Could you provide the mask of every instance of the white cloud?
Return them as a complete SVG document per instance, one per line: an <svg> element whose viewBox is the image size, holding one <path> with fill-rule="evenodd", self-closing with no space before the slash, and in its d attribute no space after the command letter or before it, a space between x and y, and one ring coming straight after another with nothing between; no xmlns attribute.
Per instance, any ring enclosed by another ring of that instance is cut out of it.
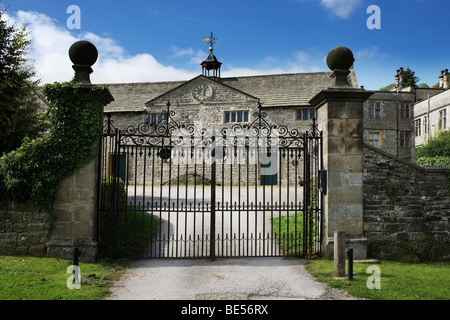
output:
<svg viewBox="0 0 450 320"><path fill-rule="evenodd" d="M320 3L334 15L340 18L344 19L349 17L354 10L362 3L362 0L320 0Z"/></svg>
<svg viewBox="0 0 450 320"><path fill-rule="evenodd" d="M198 75L198 73L163 65L156 60L151 54L145 53L132 56L126 54L124 48L120 46L112 39L94 34L90 32L80 32L78 36L74 36L67 28L58 25L56 21L45 15L37 12L18 11L15 16L5 17L17 22L18 26L25 26L29 32L32 40L30 57L37 72L38 77L42 79L42 83L50 83L56 81L67 81L73 78L74 73L71 62L68 56L68 50L73 43L81 39L90 41L96 46L99 52L99 59L93 67L94 72L91 76L92 83L104 83L158 81L185 80Z"/></svg>
<svg viewBox="0 0 450 320"><path fill-rule="evenodd" d="M205 50L200 50L200 49L196 51L192 48L191 47L187 48L179 48L175 46L171 46L171 50L173 53L172 58L188 58L188 64L191 65L198 65L205 60L208 55Z"/></svg>
<svg viewBox="0 0 450 320"><path fill-rule="evenodd" d="M199 64L207 57L208 53L200 49L171 47L173 60L178 59L185 62L187 68L178 68L160 63L153 55L146 53L131 55L127 54L125 49L113 39L106 36L100 36L91 32L70 32L65 25L61 26L57 21L44 14L30 11L20 11L14 16L5 16L5 18L16 22L18 27L25 26L30 33L32 41L30 48L30 58L43 84L58 81L68 81L73 78L74 72L68 54L68 50L73 43L79 40L87 40L92 42L97 48L99 52L99 58L92 68L94 72L91 76L92 83L119 83L164 81L187 80L199 75L201 71ZM257 67L234 67L230 64L223 65L221 76L227 77L306 72L315 72L324 69L317 66L317 59L310 59L315 56L311 52L299 51L294 54L291 61L280 61L273 57L268 57Z"/></svg>
<svg viewBox="0 0 450 320"><path fill-rule="evenodd" d="M377 46L372 46L369 48L363 48L357 51L356 50L355 57L357 59L371 59L375 57L384 58L388 58L389 56L388 54L382 53L379 52L379 47Z"/></svg>

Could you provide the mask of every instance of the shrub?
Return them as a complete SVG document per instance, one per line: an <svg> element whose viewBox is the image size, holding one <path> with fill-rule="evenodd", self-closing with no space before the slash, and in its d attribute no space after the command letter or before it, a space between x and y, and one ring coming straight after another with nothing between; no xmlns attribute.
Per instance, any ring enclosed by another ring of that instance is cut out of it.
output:
<svg viewBox="0 0 450 320"><path fill-rule="evenodd" d="M118 208L121 209L125 208L127 200L125 183L119 178L113 177L115 176L103 175L101 181L102 181L101 186L101 193L100 208L104 211L108 211L112 209L112 196L113 188L116 187Z"/></svg>
<svg viewBox="0 0 450 320"><path fill-rule="evenodd" d="M430 167L435 166L447 168L450 168L450 155L449 157L445 156L435 156L433 157L423 157L417 158L416 163L418 165L424 167Z"/></svg>
<svg viewBox="0 0 450 320"><path fill-rule="evenodd" d="M414 158L418 159L422 157L450 157L450 131L449 130L445 131L441 131L437 136L433 138L425 145L419 148L415 151Z"/></svg>
<svg viewBox="0 0 450 320"><path fill-rule="evenodd" d="M25 202L29 200L39 204L51 207L61 180L83 166L95 156L94 144L98 141L102 127L102 118L101 107L111 101L112 98L107 88L96 86L87 88L70 82L45 85L43 92L49 103L49 113L51 125L49 134L42 138L31 140L26 138L21 147L9 153L4 154L0 159L0 191L10 199L16 202Z"/></svg>

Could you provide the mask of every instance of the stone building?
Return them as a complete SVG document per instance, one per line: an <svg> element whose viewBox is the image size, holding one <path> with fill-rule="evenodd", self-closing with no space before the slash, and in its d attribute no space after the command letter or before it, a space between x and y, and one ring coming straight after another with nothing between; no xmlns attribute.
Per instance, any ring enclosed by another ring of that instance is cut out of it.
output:
<svg viewBox="0 0 450 320"><path fill-rule="evenodd" d="M395 75L396 85L391 91L376 91L364 104L364 141L371 146L378 148L395 156L405 159L411 159L415 147L417 147L416 135L416 109L418 108L415 104L441 93L445 90L442 80L440 88L420 88L404 87L403 68L400 68ZM418 109L424 109L420 105Z"/></svg>
<svg viewBox="0 0 450 320"><path fill-rule="evenodd" d="M315 109L309 104L309 100L322 90L328 88L332 83L331 72L300 73L222 78L220 74L221 64L214 55L211 47L211 53L202 64L202 74L192 79L183 81L140 83L106 84L115 100L105 107L105 120L109 117L115 128L122 130L129 128L138 128L141 124L150 125L165 121L163 112L167 111L170 102L171 120L180 125L193 124L197 127L209 130L241 125L247 125L253 122L260 105L266 121L270 124L286 126L290 130L294 129L301 133L310 130L313 120L317 117ZM144 183L145 175L141 172L134 174L134 169L142 166L139 162L135 164L123 155L119 161L123 166L121 176L139 184ZM356 78L353 68L347 78L352 87L358 88ZM168 177L159 178L157 173L150 178L151 171L147 170L148 180L157 179L172 180ZM299 170L298 175L289 177L291 184L296 180L300 181L303 169ZM286 174L280 171L281 179L287 179ZM263 177L256 177L259 183L263 183ZM113 159L105 159L112 164ZM209 176L207 171L204 176Z"/></svg>
<svg viewBox="0 0 450 320"><path fill-rule="evenodd" d="M436 136L438 132L450 129L450 120L448 120L448 115L450 112L450 91L448 90L450 86L448 69L445 70L441 72L439 86L441 93L434 95L429 95L414 105L414 147L417 148L427 143L429 139Z"/></svg>

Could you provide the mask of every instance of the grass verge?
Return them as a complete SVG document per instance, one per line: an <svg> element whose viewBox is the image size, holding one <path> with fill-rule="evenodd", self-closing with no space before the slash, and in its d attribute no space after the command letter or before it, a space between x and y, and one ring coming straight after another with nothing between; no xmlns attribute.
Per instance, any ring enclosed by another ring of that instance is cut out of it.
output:
<svg viewBox="0 0 450 320"><path fill-rule="evenodd" d="M0 256L0 300L100 300L109 294L109 288L114 280L118 280L125 270L126 265L126 261L117 261L113 262L103 261L96 263L88 263L80 262L79 265L81 276L81 284L80 289L69 289L67 285L68 278L71 277L71 273L67 273L67 268L73 264L72 261L61 259L41 257L15 256L6 256Z"/></svg>
<svg viewBox="0 0 450 320"><path fill-rule="evenodd" d="M280 243L281 248L283 249L284 254L289 255L298 255L302 251L303 241L303 227L304 223L303 212L300 211L295 214L284 216L278 217L271 219L274 233ZM314 239L317 233L316 228L313 228L312 240ZM312 245L315 246L315 241L313 241ZM311 249L314 251L314 248Z"/></svg>
<svg viewBox="0 0 450 320"><path fill-rule="evenodd" d="M334 264L333 260L325 259L312 260L306 265L306 269L315 276L317 277L317 281L324 282L334 288L345 289L351 296L374 300L446 300L450 299L450 262L438 263L421 263L415 264L390 261L382 261L376 265L380 271L380 289L369 289L366 282L373 283L373 272L368 272L368 267L372 264L354 262L354 271L357 275L350 281L347 279L333 279L333 272Z"/></svg>

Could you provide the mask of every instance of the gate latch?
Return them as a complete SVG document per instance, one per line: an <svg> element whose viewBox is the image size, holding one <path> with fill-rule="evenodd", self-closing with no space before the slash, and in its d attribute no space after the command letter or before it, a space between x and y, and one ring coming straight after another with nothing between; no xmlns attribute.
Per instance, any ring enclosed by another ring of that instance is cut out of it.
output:
<svg viewBox="0 0 450 320"><path fill-rule="evenodd" d="M326 194L327 190L327 170L319 170L319 189L322 193Z"/></svg>

